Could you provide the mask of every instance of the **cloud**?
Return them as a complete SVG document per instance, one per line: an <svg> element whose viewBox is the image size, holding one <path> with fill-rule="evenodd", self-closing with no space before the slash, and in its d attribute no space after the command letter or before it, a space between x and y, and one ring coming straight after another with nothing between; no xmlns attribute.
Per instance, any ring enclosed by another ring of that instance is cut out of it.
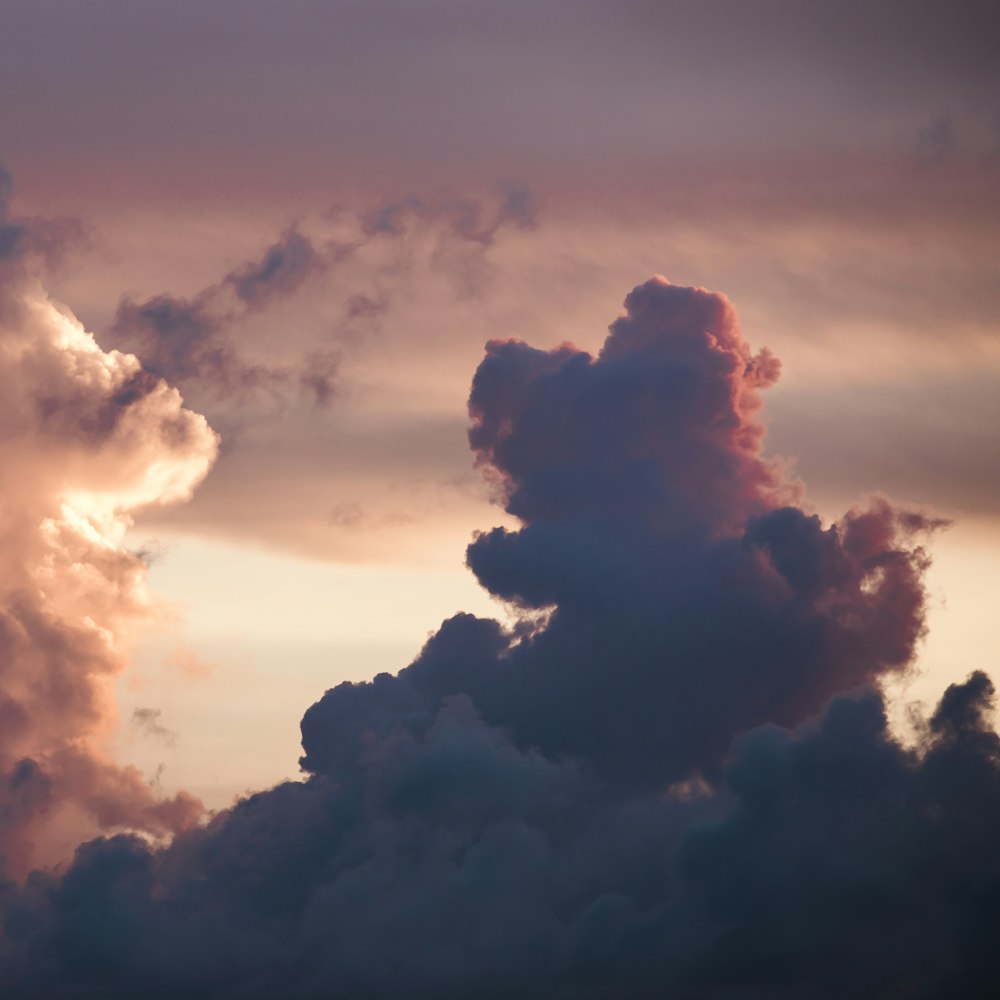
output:
<svg viewBox="0 0 1000 1000"><path fill-rule="evenodd" d="M38 257L50 265L57 264L67 249L82 242L84 238L84 228L78 220L67 218L24 218L11 215L10 202L14 189L13 178L9 171L0 162L0 283L6 275L19 274L19 266L28 257Z"/></svg>
<svg viewBox="0 0 1000 1000"><path fill-rule="evenodd" d="M123 547L122 538L134 510L185 500L215 458L216 438L202 417L183 408L179 393L143 370L134 356L104 351L67 311L51 302L33 274L30 249L18 256L8 255L0 288L0 457L3 502L0 511L0 759L0 855L7 872L23 872L30 863L56 860L66 836L125 828L162 836L195 823L201 808L189 795L161 801L135 769L116 766L99 747L115 717L110 682L126 667L128 629L150 613L144 587L146 562ZM35 233L30 222L19 224L29 249Z"/></svg>
<svg viewBox="0 0 1000 1000"><path fill-rule="evenodd" d="M386 200L374 208L361 213L362 230L369 236L402 236L414 222L443 221L447 231L460 241L487 246L494 244L498 231L506 225L520 229L533 229L538 223L539 207L536 195L523 184L512 182L499 187L499 202L495 206L477 198L445 196L433 199L426 199L413 194L397 199Z"/></svg>
<svg viewBox="0 0 1000 1000"><path fill-rule="evenodd" d="M710 996L738 981L751 996L769 995L786 985L806 983L817 996L905 991L912 996L986 996L998 970L996 956L985 944L997 932L996 875L992 844L1000 827L1000 741L990 726L994 688L984 674L976 673L964 684L949 687L932 719L927 740L919 752L904 750L890 738L881 701L874 693L836 700L819 722L797 736L770 726L744 738L730 766L729 783L738 799L724 821L689 834L682 861L683 878L705 906L704 917L730 929L712 938L694 959L692 972Z"/></svg>
<svg viewBox="0 0 1000 1000"><path fill-rule="evenodd" d="M181 385L196 384L217 397L241 397L258 390L274 396L300 389L318 405L326 405L333 396L335 367L328 359L318 367L305 358L297 371L294 366L266 359L248 360L231 337L230 330L249 314L264 309L271 301L293 294L309 276L322 270L339 251L331 251L331 259L325 258L307 237L290 228L256 261L248 261L189 299L163 294L138 302L127 296L120 304L107 339L116 346L137 354L148 372Z"/></svg>
<svg viewBox="0 0 1000 1000"><path fill-rule="evenodd" d="M763 452L759 396L779 375L776 360L745 345L732 306L720 295L655 278L634 289L596 356L567 345L543 352L516 341L492 342L473 382L471 445L521 529L481 534L469 547L470 567L516 613L514 626L461 614L442 624L409 668L331 690L302 718L305 778L253 795L159 850L128 834L85 843L65 874L36 872L23 884L4 887L0 981L13 993L55 997L117 995L462 997L838 997L850 995L986 996L997 978L996 836L1000 830L1000 739L991 727L993 685L981 672L948 690L911 748L889 734L878 678L908 668L923 628L925 553L916 542L940 522L877 497L828 526L802 507L801 492Z"/></svg>
<svg viewBox="0 0 1000 1000"><path fill-rule="evenodd" d="M524 744L591 763L603 776L627 785L658 786L718 767L735 733L768 721L791 724L814 712L834 693L906 667L922 630L924 554L911 539L932 523L877 500L828 527L790 503L799 491L761 451L758 392L776 379L779 366L766 350L754 356L742 340L734 311L722 296L653 279L633 291L597 358L567 345L545 353L518 342L492 342L472 384L470 442L523 528L482 533L468 549L468 564L488 591L522 609L553 609L543 630L515 643L496 638L493 648L480 648L492 625L462 623L443 645L468 632L470 673L463 683L490 722L509 728ZM412 680L432 699L455 692L438 674L440 655L434 641L400 681ZM326 733L321 702L304 719L305 764L321 763ZM313 724L321 735L313 752Z"/></svg>
<svg viewBox="0 0 1000 1000"><path fill-rule="evenodd" d="M168 745L176 745L177 733L163 725L161 721L162 710L143 707L138 707L133 710L131 719L133 726L151 736L161 740Z"/></svg>
<svg viewBox="0 0 1000 1000"><path fill-rule="evenodd" d="M0 263L14 259L20 255L26 242L27 233L25 227L12 221L9 216L9 202L13 187L13 180L10 173L0 164Z"/></svg>
<svg viewBox="0 0 1000 1000"><path fill-rule="evenodd" d="M325 407L331 403L338 389L341 359L337 352L329 351L317 351L308 355L304 365L298 376L300 385L304 392L311 393L316 406Z"/></svg>
<svg viewBox="0 0 1000 1000"><path fill-rule="evenodd" d="M86 239L86 229L78 219L62 217L50 218L28 218L11 215L10 201L14 191L14 180L7 168L0 162L0 284L7 275L20 274L20 267L27 260L33 258L42 261L51 268L57 266L62 260L67 251L84 243Z"/></svg>
<svg viewBox="0 0 1000 1000"><path fill-rule="evenodd" d="M501 228L531 229L537 224L538 206L534 194L521 184L502 185L495 199L444 197L430 201L412 195L355 213L332 210L330 216L341 223L336 238L310 238L294 227L288 229L255 260L246 261L189 298L164 293L142 300L125 296L105 337L107 344L137 354L147 371L185 389L195 389L213 411L222 403L250 402L251 409L268 410L268 405L300 400L325 409L339 393L343 342L352 340L351 324L376 322L390 304L383 280L407 272L423 241L431 240L433 262L453 272L468 291L479 276L469 272L482 262L469 249L484 251L493 245ZM388 242L395 252L371 255L361 266L362 278L376 286L370 293L353 290L343 296L343 329L330 331L326 341L300 347L295 336L269 334L265 343L251 344L245 330L249 322L298 292L309 281L345 265L367 247ZM457 259L451 252L456 244L466 252Z"/></svg>
<svg viewBox="0 0 1000 1000"><path fill-rule="evenodd" d="M247 264L227 276L224 281L232 286L239 299L251 306L258 305L274 295L294 292L308 275L322 266L321 256L308 238L292 229L284 233L280 239L268 249L260 261Z"/></svg>
<svg viewBox="0 0 1000 1000"><path fill-rule="evenodd" d="M144 367L153 374L183 378L196 374L205 367L215 370L223 369L228 359L228 350L213 343L218 327L200 301L190 302L162 294L138 304L126 298L119 307L113 332L118 339L133 339L143 359Z"/></svg>

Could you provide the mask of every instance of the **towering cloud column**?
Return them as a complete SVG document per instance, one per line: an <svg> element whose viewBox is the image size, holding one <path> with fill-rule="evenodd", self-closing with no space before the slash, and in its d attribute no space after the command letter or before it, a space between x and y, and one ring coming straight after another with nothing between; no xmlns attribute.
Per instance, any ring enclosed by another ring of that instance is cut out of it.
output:
<svg viewBox="0 0 1000 1000"><path fill-rule="evenodd" d="M829 527L800 506L801 487L763 454L759 393L778 378L780 364L765 350L755 355L743 340L735 311L723 295L654 278L633 289L598 356L565 344L547 352L515 340L491 342L472 383L470 440L479 463L496 482L505 508L523 527L481 533L468 549L468 564L488 590L531 617L547 612L545 627L503 635L495 622L461 616L446 623L413 666L399 675L393 713L384 714L391 685L382 685L375 726L398 720L412 694L433 708L443 696L467 694L487 721L511 731L518 744L557 759L572 757L622 790L651 790L696 776L714 780L734 736L764 722L792 725L820 710L831 696L908 666L923 628L925 554L913 539L935 522L877 499ZM303 720L305 765L322 769L341 757L343 732L354 733L361 693L346 686L331 691Z"/></svg>
<svg viewBox="0 0 1000 1000"><path fill-rule="evenodd" d="M183 501L210 467L216 452L216 437L202 417L184 409L178 393L144 371L132 355L104 352L68 312L51 301L30 271L32 228L9 218L6 208L7 183L0 192L0 854L8 872L22 872L29 863L50 860L52 851L73 843L73 834L126 828L160 835L185 828L198 818L201 806L189 795L161 800L134 768L119 768L103 755L98 744L115 719L110 684L126 665L123 649L129 627L148 613L144 561L121 544L132 511L146 505Z"/></svg>

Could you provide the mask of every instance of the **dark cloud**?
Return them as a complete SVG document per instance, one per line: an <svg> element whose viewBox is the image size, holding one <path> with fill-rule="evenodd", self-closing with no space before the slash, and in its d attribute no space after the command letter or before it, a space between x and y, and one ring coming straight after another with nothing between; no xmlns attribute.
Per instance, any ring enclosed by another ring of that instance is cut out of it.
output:
<svg viewBox="0 0 1000 1000"><path fill-rule="evenodd" d="M309 239L292 229L285 233L278 241L268 249L260 261L247 264L226 277L225 282L231 285L239 298L250 306L258 305L274 295L294 292L309 274L319 269L322 265L321 256Z"/></svg>
<svg viewBox="0 0 1000 1000"><path fill-rule="evenodd" d="M631 800L589 786L571 765L515 750L498 730L482 727L465 698L447 700L425 733L370 740L353 782L288 784L252 798L158 856L140 841L123 836L86 845L63 880L40 875L6 894L5 985L33 996L352 996L715 997L989 996L998 970L993 942L1000 922L995 840L1000 820L1000 765L996 735L984 724L992 688L981 674L948 690L923 748L906 751L888 735L882 703L872 691L835 700L822 718L796 732L769 725L740 740L715 801L652 796Z"/></svg>
<svg viewBox="0 0 1000 1000"><path fill-rule="evenodd" d="M220 325L209 313L203 297L192 302L161 294L140 303L126 298L119 306L111 334L116 344L140 357L146 370L156 375L182 381L207 369L215 373L226 368L230 353L228 348L216 343Z"/></svg>
<svg viewBox="0 0 1000 1000"><path fill-rule="evenodd" d="M928 740L918 753L904 750L888 736L882 704L874 694L835 701L820 722L796 738L777 728L762 729L744 738L730 767L729 784L739 797L735 809L722 823L690 834L682 863L685 875L711 920L730 929L699 956L699 976L717 992L737 982L763 997L793 986L791 995L988 996L998 972L995 950L988 946L1000 923L1000 875L992 847L1000 822L1000 740L990 727L993 687L981 672L965 684L950 686L932 720ZM791 949L798 967L790 968L786 957Z"/></svg>
<svg viewBox="0 0 1000 1000"><path fill-rule="evenodd" d="M513 627L463 614L446 621L404 671L331 689L302 719L305 779L253 795L159 851L129 835L85 843L65 874L38 873L1 891L0 979L9 994L45 997L379 997L744 998L756 1000L897 996L922 1000L990 996L1000 970L993 943L1000 926L1000 739L991 727L993 687L984 673L950 687L910 748L888 731L878 678L909 666L923 627L925 554L914 540L939 522L877 498L828 527L797 505L798 490L763 453L758 396L779 374L773 357L750 352L724 297L656 279L634 289L596 357L568 345L542 352L515 341L491 343L472 385L470 442L520 529L482 534L469 547L469 563L483 584L517 612ZM26 799L46 793L28 770L10 782Z"/></svg>
<svg viewBox="0 0 1000 1000"><path fill-rule="evenodd" d="M498 479L507 510L525 524L518 532L494 528L469 546L468 563L486 589L521 608L554 608L545 629L488 658L478 655L479 672L468 683L486 717L553 755L569 754L624 784L653 785L683 779L695 768L715 770L735 733L770 720L790 724L818 710L831 695L907 665L922 629L924 556L911 537L929 524L877 501L829 527L787 503L796 493L761 452L758 391L778 377L778 363L765 351L753 356L741 338L734 311L724 297L655 279L634 290L597 358L567 345L546 353L516 341L490 344L473 384L471 441L481 462ZM434 693L435 657L427 654L414 667Z"/></svg>
<svg viewBox="0 0 1000 1000"><path fill-rule="evenodd" d="M290 388L294 394L299 386L294 367L250 358L236 346L229 334L229 326L238 319L218 309L219 286L213 286L190 301L163 294L139 303L127 298L119 304L113 326L103 340L111 346L136 355L142 362L144 370L152 376L164 379L188 392L194 391L217 404L220 400L240 403L257 395L272 403L280 403Z"/></svg>

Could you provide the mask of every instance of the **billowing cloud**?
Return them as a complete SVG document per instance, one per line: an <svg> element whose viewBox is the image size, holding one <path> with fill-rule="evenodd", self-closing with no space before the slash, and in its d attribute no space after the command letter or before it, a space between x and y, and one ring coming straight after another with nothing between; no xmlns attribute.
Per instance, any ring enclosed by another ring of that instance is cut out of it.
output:
<svg viewBox="0 0 1000 1000"><path fill-rule="evenodd" d="M183 501L210 467L217 439L203 418L183 408L179 394L141 368L136 358L116 352L106 353L70 314L48 299L28 264L33 248L30 225L2 220L5 230L21 229L24 248L7 255L0 284L0 467L0 661L0 853L7 871L24 871L30 861L49 861L76 834L126 828L158 835L176 832L197 820L201 808L189 795L161 801L135 768L119 768L101 751L101 741L115 717L110 684L126 665L129 626L150 613L144 587L146 563L121 544L132 512L145 506Z"/></svg>
<svg viewBox="0 0 1000 1000"><path fill-rule="evenodd" d="M915 540L936 526L934 519L876 498L829 526L801 507L800 491L762 451L759 393L778 377L777 362L743 342L733 308L722 296L653 279L635 289L596 356L566 345L544 353L517 341L491 343L473 384L471 443L520 529L482 534L469 547L469 566L516 613L513 627L463 614L446 621L409 668L329 691L302 719L305 778L252 796L160 850L126 834L85 844L65 875L39 874L4 890L3 983L33 996L458 997L708 997L985 996L998 971L991 943L998 926L995 843L1000 827L1000 739L990 726L993 686L983 673L950 687L911 748L890 735L877 680L909 666L923 627L925 554Z"/></svg>
<svg viewBox="0 0 1000 1000"><path fill-rule="evenodd" d="M590 764L602 777L628 787L653 788L717 770L735 734L765 722L793 724L818 711L831 695L907 667L923 628L923 552L913 539L933 523L878 499L829 526L794 505L799 485L784 480L779 465L762 456L759 391L777 378L778 362L765 350L754 356L741 337L735 313L723 296L654 279L634 290L597 358L568 345L544 353L517 341L491 343L472 385L470 441L521 528L482 533L468 549L468 563L486 589L522 611L547 614L545 628L506 636L495 623L461 616L446 623L413 665L384 686L400 704L431 712L442 697L467 692L488 721L510 731L520 745ZM324 771L343 754L342 727L395 726L376 698L373 719L354 688L342 685L309 711L303 721L304 767Z"/></svg>

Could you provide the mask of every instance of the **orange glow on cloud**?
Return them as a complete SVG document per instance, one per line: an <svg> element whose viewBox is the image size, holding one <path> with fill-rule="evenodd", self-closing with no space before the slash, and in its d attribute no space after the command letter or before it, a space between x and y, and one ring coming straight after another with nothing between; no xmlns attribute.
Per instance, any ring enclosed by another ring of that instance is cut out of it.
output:
<svg viewBox="0 0 1000 1000"><path fill-rule="evenodd" d="M0 838L11 871L58 859L45 853L97 829L132 828L160 836L188 826L199 817L200 806L191 796L159 797L135 768L117 766L100 747L117 716L109 682L128 665L130 629L149 614L144 561L122 545L133 512L143 506L185 500L215 459L216 439L203 417L183 409L178 391L144 374L134 356L103 352L78 322L52 303L32 279L15 272L3 278L0 344L3 390L0 407L3 504L2 553L0 560L0 644L6 666L0 681L0 771L5 777Z"/></svg>

